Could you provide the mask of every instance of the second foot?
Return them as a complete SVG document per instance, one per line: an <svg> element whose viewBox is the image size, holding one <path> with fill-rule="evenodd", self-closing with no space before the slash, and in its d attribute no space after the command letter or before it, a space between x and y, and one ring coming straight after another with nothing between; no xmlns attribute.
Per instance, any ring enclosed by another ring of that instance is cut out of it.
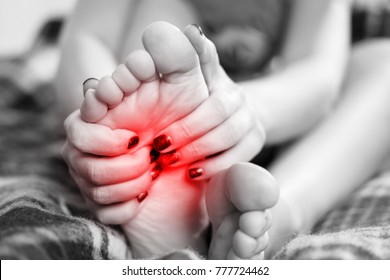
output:
<svg viewBox="0 0 390 280"><path fill-rule="evenodd" d="M211 244L209 250L209 259L263 259L265 250L269 242L269 238L268 231L272 222L270 209L278 200L279 192L274 179L266 170L258 166L248 163L239 163L222 172L211 179L206 190L206 204L207 208L213 228Z"/></svg>

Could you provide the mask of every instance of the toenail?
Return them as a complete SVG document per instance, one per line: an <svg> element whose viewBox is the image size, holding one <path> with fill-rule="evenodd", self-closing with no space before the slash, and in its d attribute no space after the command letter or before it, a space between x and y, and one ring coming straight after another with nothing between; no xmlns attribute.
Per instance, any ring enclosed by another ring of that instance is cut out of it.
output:
<svg viewBox="0 0 390 280"><path fill-rule="evenodd" d="M94 81L98 81L98 79L92 77L87 79L83 82L83 86L84 85L88 82L94 80Z"/></svg>
<svg viewBox="0 0 390 280"><path fill-rule="evenodd" d="M171 165L179 161L180 159L180 155L174 150L168 153L162 154L161 153L160 160L163 164L170 165Z"/></svg>
<svg viewBox="0 0 390 280"><path fill-rule="evenodd" d="M191 25L196 27L198 30L201 36L204 37L204 34L201 28L198 24L191 24Z"/></svg>
<svg viewBox="0 0 390 280"><path fill-rule="evenodd" d="M157 137L153 140L153 146L157 151L161 151L169 147L172 143L172 141L170 137L164 134Z"/></svg>
<svg viewBox="0 0 390 280"><path fill-rule="evenodd" d="M139 138L138 136L134 136L130 138L128 142L128 147L126 148L130 149L136 146L139 142Z"/></svg>
<svg viewBox="0 0 390 280"><path fill-rule="evenodd" d="M150 152L150 163L153 163L154 162L159 158L160 154L157 150L153 148Z"/></svg>
<svg viewBox="0 0 390 280"><path fill-rule="evenodd" d="M150 174L151 174L152 180L152 181L156 179L160 174L162 170L162 168L160 164L156 164L154 168L152 170Z"/></svg>
<svg viewBox="0 0 390 280"><path fill-rule="evenodd" d="M203 169L201 168L191 168L190 170L189 168L188 174L189 172L189 177L193 179L199 177L203 174Z"/></svg>
<svg viewBox="0 0 390 280"><path fill-rule="evenodd" d="M141 193L137 196L137 199L140 204L148 195L148 192L146 191Z"/></svg>
<svg viewBox="0 0 390 280"><path fill-rule="evenodd" d="M83 83L83 93L85 97L85 95L87 90L91 88L94 88L99 80L95 78L91 78L93 77L86 79ZM94 86L88 85L88 84L93 81Z"/></svg>

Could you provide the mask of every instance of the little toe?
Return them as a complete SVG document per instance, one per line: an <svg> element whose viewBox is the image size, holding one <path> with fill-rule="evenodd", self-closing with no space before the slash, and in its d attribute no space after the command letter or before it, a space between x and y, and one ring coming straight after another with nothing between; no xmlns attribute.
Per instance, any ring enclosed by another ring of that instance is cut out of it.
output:
<svg viewBox="0 0 390 280"><path fill-rule="evenodd" d="M115 107L116 106L122 101L123 97L123 93L120 88L119 88L111 77L112 76L104 76L100 81L97 86L96 89L96 98L100 100L102 102L106 103L109 108Z"/></svg>
<svg viewBox="0 0 390 280"><path fill-rule="evenodd" d="M158 76L155 66L154 62L151 56L147 51L143 50L137 50L129 54L125 61L125 65L131 73L135 78L141 81L147 82L153 80L155 80Z"/></svg>
<svg viewBox="0 0 390 280"><path fill-rule="evenodd" d="M271 226L272 218L271 213L268 209L264 211L251 211L241 214L239 221L239 227L241 231L250 236L254 238L257 238L264 234L269 228Z"/></svg>
<svg viewBox="0 0 390 280"><path fill-rule="evenodd" d="M165 79L175 78L182 79L183 74L196 69L200 74L199 60L194 48L185 35L176 27L166 22L156 22L149 25L144 32L142 40L145 48L153 58L157 71L163 75Z"/></svg>
<svg viewBox="0 0 390 280"><path fill-rule="evenodd" d="M99 80L95 78L90 78L86 79L83 83L83 90L84 96L86 92L90 89L95 89L97 86L99 82Z"/></svg>
<svg viewBox="0 0 390 280"><path fill-rule="evenodd" d="M120 89L123 91L124 95L128 95L133 92L140 86L140 82L129 70L124 64L120 64L115 70L112 74L112 78Z"/></svg>
<svg viewBox="0 0 390 280"><path fill-rule="evenodd" d="M84 121L92 123L96 122L102 119L106 114L108 110L107 105L107 104L103 102L96 98L95 93L96 92L94 89L90 89L85 93L85 98L80 109L81 116Z"/></svg>

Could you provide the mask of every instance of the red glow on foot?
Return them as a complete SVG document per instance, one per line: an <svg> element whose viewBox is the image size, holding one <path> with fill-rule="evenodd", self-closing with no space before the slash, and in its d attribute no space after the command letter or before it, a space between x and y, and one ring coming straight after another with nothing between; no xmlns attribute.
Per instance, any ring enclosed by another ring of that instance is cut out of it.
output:
<svg viewBox="0 0 390 280"><path fill-rule="evenodd" d="M154 168L152 169L151 174L152 180L155 180L160 174L162 170L162 168L160 164L156 164Z"/></svg>

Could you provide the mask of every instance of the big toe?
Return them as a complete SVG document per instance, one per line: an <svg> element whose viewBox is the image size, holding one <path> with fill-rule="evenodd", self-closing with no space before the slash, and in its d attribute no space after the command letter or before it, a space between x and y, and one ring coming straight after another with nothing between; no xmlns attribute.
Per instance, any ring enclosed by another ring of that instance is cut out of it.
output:
<svg viewBox="0 0 390 280"><path fill-rule="evenodd" d="M225 195L237 209L241 212L265 210L275 205L279 196L279 191L276 182L271 174L266 170L256 165L249 163L240 163L232 166L226 174L225 183L226 181Z"/></svg>
<svg viewBox="0 0 390 280"><path fill-rule="evenodd" d="M149 52L153 59L158 72L166 78L180 78L183 74L194 70L201 73L198 57L194 48L186 36L175 26L166 22L159 21L151 24L145 29L142 39L145 49ZM174 74L180 74L179 76Z"/></svg>

